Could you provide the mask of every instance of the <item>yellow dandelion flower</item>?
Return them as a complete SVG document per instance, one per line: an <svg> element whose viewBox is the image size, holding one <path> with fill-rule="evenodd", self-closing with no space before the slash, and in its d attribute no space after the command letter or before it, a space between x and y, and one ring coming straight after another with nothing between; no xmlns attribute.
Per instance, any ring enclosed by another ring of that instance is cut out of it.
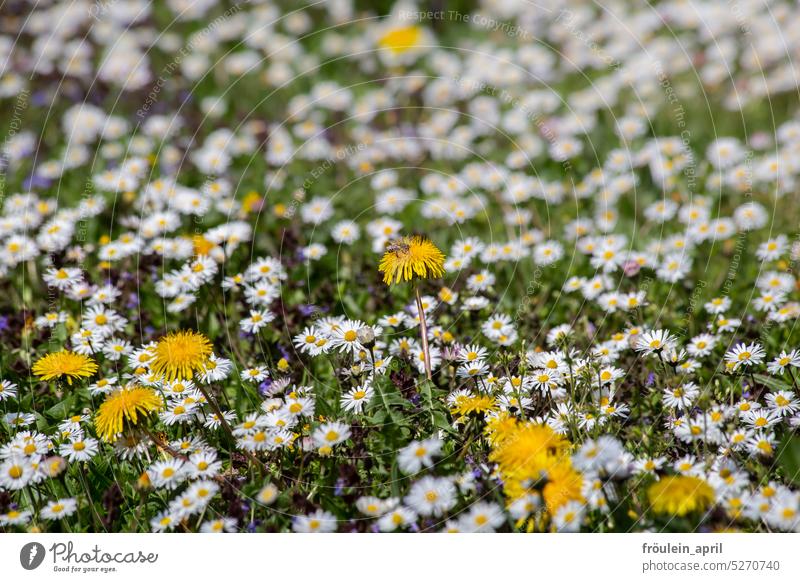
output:
<svg viewBox="0 0 800 582"><path fill-rule="evenodd" d="M451 410L455 415L464 416L471 414L478 414L494 410L497 406L496 400L492 397L484 395L474 396L475 397L465 396L461 396L457 398Z"/></svg>
<svg viewBox="0 0 800 582"><path fill-rule="evenodd" d="M198 256L204 256L209 254L210 252L216 245L201 235L195 235L192 239L194 250L194 254Z"/></svg>
<svg viewBox="0 0 800 582"><path fill-rule="evenodd" d="M678 475L663 478L648 488L648 497L652 510L657 513L681 516L691 513L705 510L715 502L715 495L713 489L705 480L692 476Z"/></svg>
<svg viewBox="0 0 800 582"><path fill-rule="evenodd" d="M285 204L281 203L277 203L273 208L273 213L276 217L281 218L286 217L288 212L288 208Z"/></svg>
<svg viewBox="0 0 800 582"><path fill-rule="evenodd" d="M422 34L422 30L417 26L411 25L406 26L391 28L379 39L378 43L381 48L387 49L396 54L400 54L414 48L419 44Z"/></svg>
<svg viewBox="0 0 800 582"><path fill-rule="evenodd" d="M490 460L497 463L504 480L508 481L513 479L537 481L545 476L547 471L567 455L570 443L562 436L556 433L548 425L532 423L524 423L509 431L493 450L490 454Z"/></svg>
<svg viewBox="0 0 800 582"><path fill-rule="evenodd" d="M141 417L146 417L150 412L160 410L163 406L163 399L152 388L138 387L126 387L112 392L102 403L95 418L95 426L97 434L104 440L108 442L114 442L123 430L125 422L134 427L139 421Z"/></svg>
<svg viewBox="0 0 800 582"><path fill-rule="evenodd" d="M516 429L518 425L517 419L512 416L507 412L504 411L488 419L484 431L489 441L492 445L496 445L507 439Z"/></svg>
<svg viewBox="0 0 800 582"><path fill-rule="evenodd" d="M547 508L551 515L554 515L559 508L571 501L584 501L582 493L583 479L580 473L574 470L568 458L554 465L547 470L547 484L544 486L542 494Z"/></svg>
<svg viewBox="0 0 800 582"><path fill-rule="evenodd" d="M151 370L155 376L171 381L176 379L185 380L191 379L196 372L200 372L208 361L212 351L212 346L206 335L190 330L171 333L161 338L154 349L155 355L151 364Z"/></svg>
<svg viewBox="0 0 800 582"><path fill-rule="evenodd" d="M141 490L146 490L151 488L152 486L148 473L146 471L142 472L137 480L136 487Z"/></svg>
<svg viewBox="0 0 800 582"><path fill-rule="evenodd" d="M98 369L96 362L91 358L87 356L66 350L45 355L36 362L32 368L32 372L41 379L47 381L58 378L65 377L68 383L72 384L73 379L92 376Z"/></svg>
<svg viewBox="0 0 800 582"><path fill-rule="evenodd" d="M242 207L246 212L251 213L260 211L262 208L264 199L260 196L258 192L254 191L249 191L242 202Z"/></svg>
<svg viewBox="0 0 800 582"><path fill-rule="evenodd" d="M384 273L384 281L387 285L396 284L402 280L409 281L416 276L422 278L438 278L444 274L444 266L445 257L441 251L429 240L419 236L411 236L409 237L402 237L393 241L388 245L379 265L379 271Z"/></svg>

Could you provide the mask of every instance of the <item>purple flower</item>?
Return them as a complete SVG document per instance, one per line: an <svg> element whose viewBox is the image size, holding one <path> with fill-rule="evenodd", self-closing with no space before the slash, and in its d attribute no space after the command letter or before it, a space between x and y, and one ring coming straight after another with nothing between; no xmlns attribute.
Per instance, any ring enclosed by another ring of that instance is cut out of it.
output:
<svg viewBox="0 0 800 582"><path fill-rule="evenodd" d="M259 384L258 389L259 394L264 397L269 395L271 387L273 383L272 379L268 378Z"/></svg>
<svg viewBox="0 0 800 582"><path fill-rule="evenodd" d="M140 303L139 299L138 294L132 292L129 296L127 306L129 309L133 309L137 307Z"/></svg>
<svg viewBox="0 0 800 582"><path fill-rule="evenodd" d="M43 91L34 92L31 98L31 104L36 107L40 107L49 104L47 92Z"/></svg>
<svg viewBox="0 0 800 582"><path fill-rule="evenodd" d="M622 268L625 276L630 277L636 276L640 272L641 266L637 261L633 260L628 260L623 264Z"/></svg>
<svg viewBox="0 0 800 582"><path fill-rule="evenodd" d="M323 311L324 310L313 304L306 305L301 305L297 308L301 314L306 317L310 316L319 311Z"/></svg>
<svg viewBox="0 0 800 582"><path fill-rule="evenodd" d="M23 183L23 189L26 190L44 189L49 187L52 183L52 181L43 177L33 174L28 176Z"/></svg>
<svg viewBox="0 0 800 582"><path fill-rule="evenodd" d="M457 359L459 355L462 350L459 346L446 346L442 353L442 358L446 361L452 361Z"/></svg>

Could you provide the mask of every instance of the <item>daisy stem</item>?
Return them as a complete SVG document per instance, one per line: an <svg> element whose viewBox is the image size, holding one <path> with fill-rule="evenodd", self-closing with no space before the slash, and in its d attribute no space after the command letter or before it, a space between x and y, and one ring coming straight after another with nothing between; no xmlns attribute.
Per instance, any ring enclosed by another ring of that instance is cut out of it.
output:
<svg viewBox="0 0 800 582"><path fill-rule="evenodd" d="M757 390L758 385L755 378L754 373L752 369L750 369L749 372L750 379L752 383L752 388L753 398L756 402L760 398L763 388Z"/></svg>
<svg viewBox="0 0 800 582"><path fill-rule="evenodd" d="M195 530L197 530L202 522L204 516L207 508L207 506L203 508L203 509L199 516L195 525Z"/></svg>
<svg viewBox="0 0 800 582"><path fill-rule="evenodd" d="M144 494L140 489L139 494L139 499L136 511L133 518L133 522L138 527L141 522L140 519L143 511L145 507L145 499Z"/></svg>
<svg viewBox="0 0 800 582"><path fill-rule="evenodd" d="M421 297L419 287L415 285L415 293L416 301L420 322L420 332L422 345L424 356L424 362L427 379L432 381L432 376L430 360L430 353L428 341L427 325Z"/></svg>
<svg viewBox="0 0 800 582"><path fill-rule="evenodd" d="M34 524L38 521L39 517L40 508L38 503L34 501L34 496L30 488L24 488L22 491L22 498L27 501L27 505L33 513L33 518ZM6 530L3 530L3 533L6 533Z"/></svg>
<svg viewBox="0 0 800 582"><path fill-rule="evenodd" d="M788 370L789 374L792 379L793 384L796 391L798 390L798 387L796 379L791 369L787 367L787 372Z"/></svg>
<svg viewBox="0 0 800 582"><path fill-rule="evenodd" d="M102 526L102 521L96 509L86 478L86 471L84 463L80 462L78 464L80 468L79 475L79 479L85 492L91 511L92 518L95 525L95 531L99 532ZM102 529L105 530L104 526Z"/></svg>
<svg viewBox="0 0 800 582"><path fill-rule="evenodd" d="M220 422L226 432L235 445L236 440L231 427L215 399L211 395L204 387L198 386L200 391L206 399L220 420ZM261 469L262 475L266 475L267 469L263 462L249 451L242 449L242 451L246 457Z"/></svg>
<svg viewBox="0 0 800 582"><path fill-rule="evenodd" d="M370 359L372 366L372 370L373 386L374 390L381 402L390 420L393 421L392 412L385 398L382 387L380 387L378 382L375 379L375 368L374 349L374 345L369 348Z"/></svg>

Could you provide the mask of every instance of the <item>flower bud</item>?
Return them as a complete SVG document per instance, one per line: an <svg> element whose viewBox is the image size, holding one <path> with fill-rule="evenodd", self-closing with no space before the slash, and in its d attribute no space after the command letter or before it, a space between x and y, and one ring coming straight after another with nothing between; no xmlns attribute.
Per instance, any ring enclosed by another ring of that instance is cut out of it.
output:
<svg viewBox="0 0 800 582"><path fill-rule="evenodd" d="M367 348L370 349L375 346L375 336L373 328L370 326L364 326L359 329L357 333L357 338L360 343Z"/></svg>
<svg viewBox="0 0 800 582"><path fill-rule="evenodd" d="M65 469L67 464L65 458L58 456L51 456L42 461L40 465L41 470L49 477L52 478L57 476Z"/></svg>

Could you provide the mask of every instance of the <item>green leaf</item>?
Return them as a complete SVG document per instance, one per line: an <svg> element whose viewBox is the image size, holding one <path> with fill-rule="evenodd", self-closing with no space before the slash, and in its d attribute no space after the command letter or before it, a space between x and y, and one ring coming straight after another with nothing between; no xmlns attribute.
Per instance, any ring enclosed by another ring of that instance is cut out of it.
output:
<svg viewBox="0 0 800 582"><path fill-rule="evenodd" d="M75 399L75 394L73 393L45 411L44 416L62 420L69 416L73 408Z"/></svg>
<svg viewBox="0 0 800 582"><path fill-rule="evenodd" d="M392 463L391 472L391 489L393 497L401 497L400 484L401 476L399 470L399 468L396 457L395 458Z"/></svg>
<svg viewBox="0 0 800 582"><path fill-rule="evenodd" d="M350 317L361 317L363 312L361 305L358 304L355 299L352 295L346 292L346 289L340 290L339 296Z"/></svg>
<svg viewBox="0 0 800 582"><path fill-rule="evenodd" d="M386 414L382 416L381 422L385 422L386 416L391 420L392 424L397 425L403 423L404 417L392 406L399 403L397 393L391 390L390 386L385 383L375 383L374 387L377 398L375 399L383 408ZM376 411L374 416L377 417L379 413Z"/></svg>
<svg viewBox="0 0 800 582"><path fill-rule="evenodd" d="M56 327L54 334L56 338L61 345L65 344L68 337L66 325L62 324Z"/></svg>
<svg viewBox="0 0 800 582"><path fill-rule="evenodd" d="M754 376L756 380L766 386L772 390L793 390L792 386L774 377L761 374L755 374Z"/></svg>
<svg viewBox="0 0 800 582"><path fill-rule="evenodd" d="M430 415L431 426L432 430L436 423L434 417L433 394L433 383L429 380L424 380L418 385L420 396L421 394L424 407Z"/></svg>
<svg viewBox="0 0 800 582"><path fill-rule="evenodd" d="M783 470L787 479L795 484L800 485L800 437L793 434L787 434L780 443L778 451L778 463Z"/></svg>
<svg viewBox="0 0 800 582"><path fill-rule="evenodd" d="M434 424L435 428L439 429L449 434L454 435L460 434L454 429L446 414L439 410L433 411Z"/></svg>

